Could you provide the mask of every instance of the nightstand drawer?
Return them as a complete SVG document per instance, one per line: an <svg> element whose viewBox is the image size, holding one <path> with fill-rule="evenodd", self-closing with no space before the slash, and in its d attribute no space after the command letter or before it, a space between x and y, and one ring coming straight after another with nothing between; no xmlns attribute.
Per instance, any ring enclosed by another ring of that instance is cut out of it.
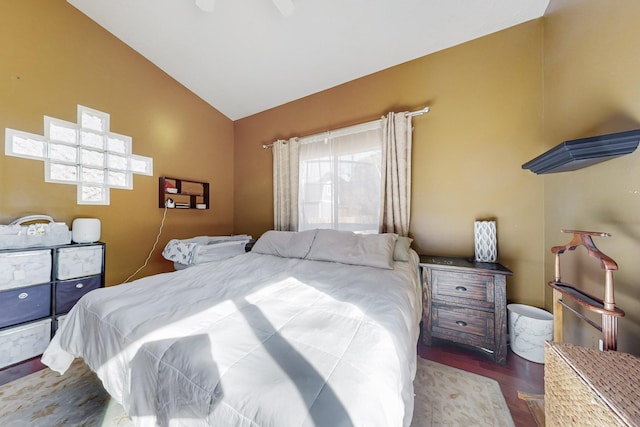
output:
<svg viewBox="0 0 640 427"><path fill-rule="evenodd" d="M495 305L494 300L494 277L489 275L432 269L431 274L432 297L434 303L441 302L447 302L448 304L463 305L493 309Z"/></svg>
<svg viewBox="0 0 640 427"><path fill-rule="evenodd" d="M494 313L480 310L469 309L447 306L438 306L434 305L432 312L432 332L433 336L471 345L493 348L494 342Z"/></svg>

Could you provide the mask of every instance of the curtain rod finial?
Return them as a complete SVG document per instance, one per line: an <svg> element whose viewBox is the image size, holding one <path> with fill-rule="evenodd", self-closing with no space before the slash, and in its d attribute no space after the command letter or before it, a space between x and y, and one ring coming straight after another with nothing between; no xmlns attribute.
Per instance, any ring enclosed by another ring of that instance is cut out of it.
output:
<svg viewBox="0 0 640 427"><path fill-rule="evenodd" d="M418 116L429 112L430 111L430 107L427 106L422 109L417 111L406 113L406 116L409 117Z"/></svg>

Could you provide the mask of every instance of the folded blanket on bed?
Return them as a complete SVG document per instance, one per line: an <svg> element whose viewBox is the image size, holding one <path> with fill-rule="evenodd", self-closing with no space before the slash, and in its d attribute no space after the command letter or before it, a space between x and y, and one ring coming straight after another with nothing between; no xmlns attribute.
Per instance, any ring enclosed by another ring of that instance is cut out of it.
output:
<svg viewBox="0 0 640 427"><path fill-rule="evenodd" d="M232 236L200 236L188 239L173 239L168 242L162 253L164 258L175 263L184 265L188 265L225 259L241 254L245 252L245 245L251 240L251 236L245 235L234 235Z"/></svg>

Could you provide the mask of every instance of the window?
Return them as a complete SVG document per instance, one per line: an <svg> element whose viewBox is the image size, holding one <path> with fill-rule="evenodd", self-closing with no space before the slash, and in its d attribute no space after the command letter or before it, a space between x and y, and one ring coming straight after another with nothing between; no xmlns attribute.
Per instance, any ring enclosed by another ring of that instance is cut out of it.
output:
<svg viewBox="0 0 640 427"><path fill-rule="evenodd" d="M377 234L381 209L381 160L382 138L381 121L376 121L300 139L299 170L298 214L299 230L325 228Z"/></svg>
<svg viewBox="0 0 640 427"><path fill-rule="evenodd" d="M132 138L109 131L109 114L78 105L78 113L77 124L45 116L44 121L45 137L7 128L5 134L5 154L7 155L45 161L45 181L50 182L77 185L77 204L109 205L109 188L133 189L132 174L153 175L153 164L151 158L132 154Z"/></svg>

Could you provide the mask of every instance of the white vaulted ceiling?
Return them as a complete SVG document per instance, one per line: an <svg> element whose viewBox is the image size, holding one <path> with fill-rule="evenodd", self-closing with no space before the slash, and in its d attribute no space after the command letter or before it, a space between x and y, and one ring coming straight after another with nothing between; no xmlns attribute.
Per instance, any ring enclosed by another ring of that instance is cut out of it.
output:
<svg viewBox="0 0 640 427"><path fill-rule="evenodd" d="M232 120L236 120L425 55L543 16L550 0L228 0L94 0L67 0L71 4Z"/></svg>

